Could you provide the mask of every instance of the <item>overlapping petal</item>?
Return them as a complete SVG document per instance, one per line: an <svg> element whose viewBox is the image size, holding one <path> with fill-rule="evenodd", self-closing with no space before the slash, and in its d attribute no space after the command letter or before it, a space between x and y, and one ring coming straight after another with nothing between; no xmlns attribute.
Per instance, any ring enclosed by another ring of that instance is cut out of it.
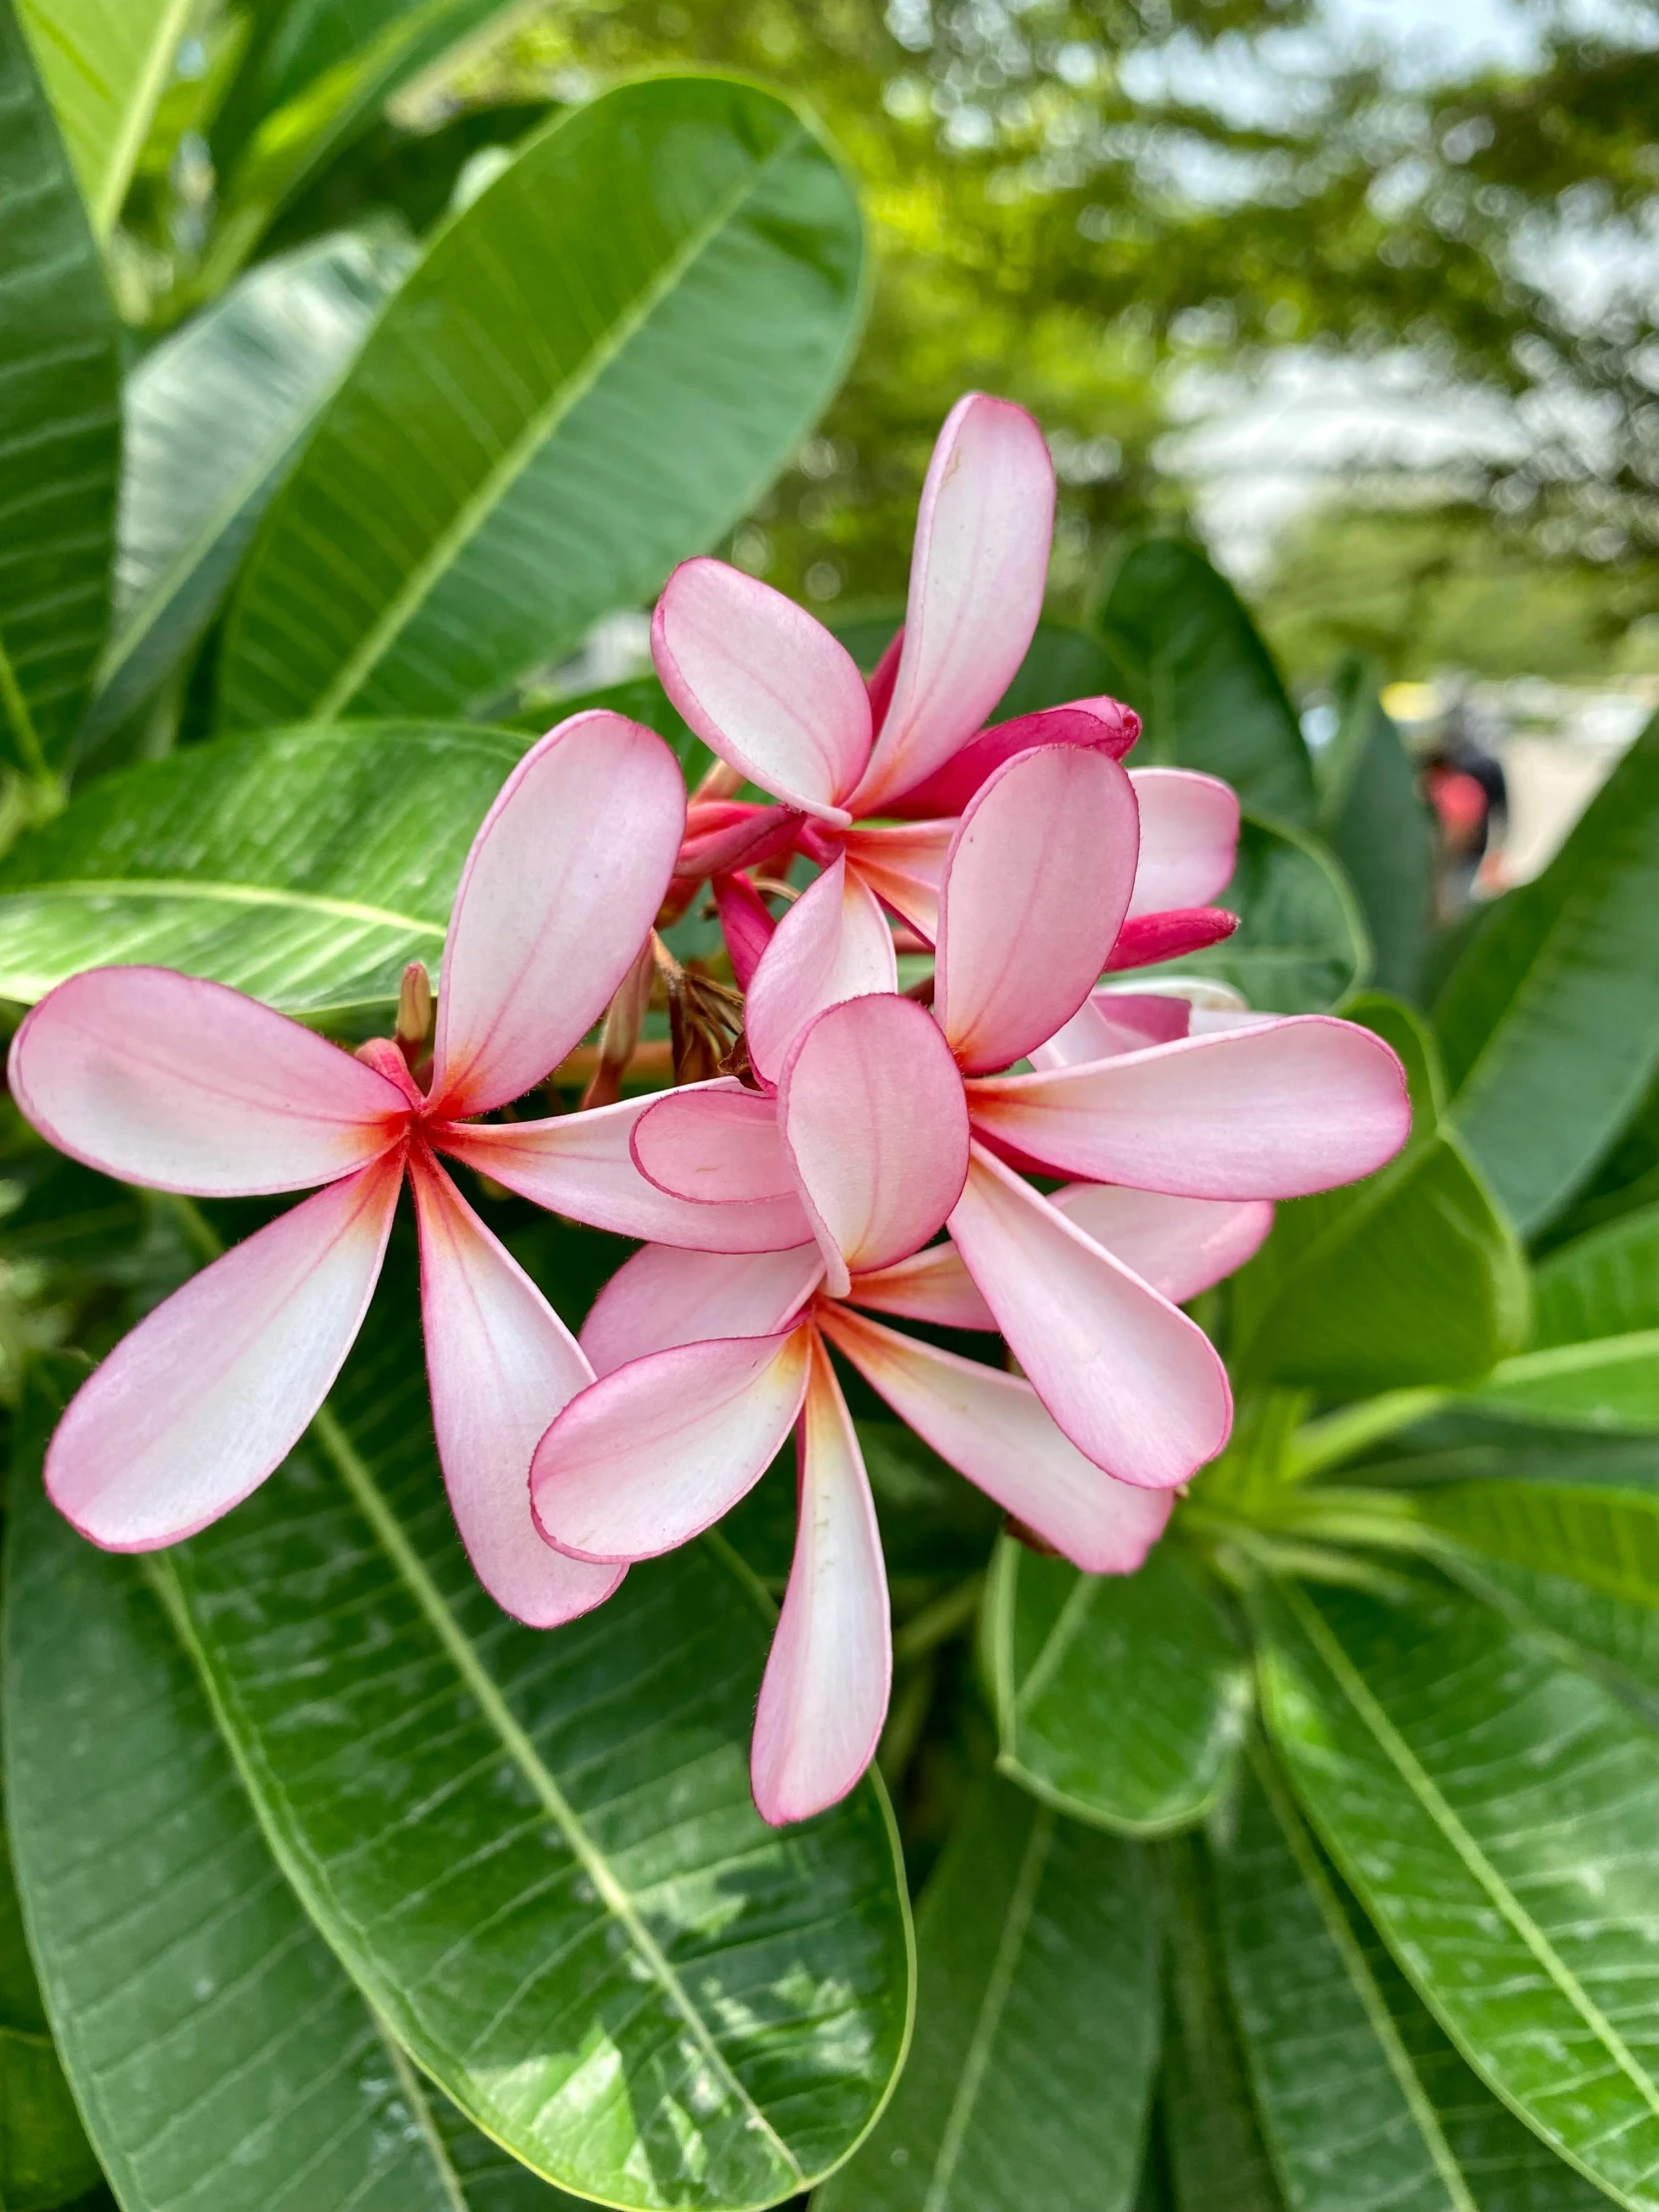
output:
<svg viewBox="0 0 1659 2212"><path fill-rule="evenodd" d="M702 557L683 563L670 578L654 610L652 656L667 694L690 727L741 774L789 804L837 825L850 819L839 802L861 776L871 740L870 707L863 681L847 651L811 614L773 588L718 560Z"/></svg>
<svg viewBox="0 0 1659 2212"><path fill-rule="evenodd" d="M355 1338L380 1270L403 1168L395 1154L333 1184L290 1210L195 1276L124 1338L74 1397L57 1428L44 1463L46 1487L55 1504L81 1533L107 1549L138 1552L175 1542L214 1521L252 1492L292 1449L328 1391Z"/></svg>
<svg viewBox="0 0 1659 2212"><path fill-rule="evenodd" d="M593 1378L587 1359L539 1291L421 1148L409 1160L419 1231L422 1314L435 1435L450 1503L465 1548L482 1585L503 1609L533 1627L550 1628L586 1612L612 1594L626 1569L592 1565L553 1551L540 1536L531 1518L527 1471L537 1442L553 1418Z"/></svg>
<svg viewBox="0 0 1659 2212"><path fill-rule="evenodd" d="M598 1020L651 927L672 872L685 823L685 794L679 767L658 735L613 713L598 711L573 716L533 747L505 783L471 846L456 896L444 954L430 1093L434 1116L460 1118L511 1102L543 1078Z"/></svg>
<svg viewBox="0 0 1659 2212"><path fill-rule="evenodd" d="M1289 1198L1342 1185L1372 1172L1393 1156L1409 1132L1409 1107L1399 1062L1383 1041L1357 1025L1326 1016L1303 1016L1259 1022L1087 1065L976 1081L967 1088L975 1130L1057 1174L1211 1199Z"/></svg>
<svg viewBox="0 0 1659 2212"><path fill-rule="evenodd" d="M60 984L27 1015L12 1042L9 1085L26 1118L58 1149L108 1174L151 1187L203 1196L276 1194L328 1182L358 1170L397 1142L408 1117L404 1093L370 1067L271 1008L227 986L156 967L91 969Z"/></svg>
<svg viewBox="0 0 1659 2212"><path fill-rule="evenodd" d="M778 1095L779 1125L826 1259L831 1296L845 1294L849 1270L878 1269L918 1249L943 1225L967 1173L968 1124L961 1080L939 1029L922 1007L895 995L856 998L821 1013L802 1034L782 1072Z"/></svg>
<svg viewBox="0 0 1659 2212"><path fill-rule="evenodd" d="M1232 788L1220 780L1197 772L1174 769L1129 770L1140 815L1140 852L1134 890L1128 911L1131 918L1166 909L1208 906L1225 888L1234 873L1240 825L1240 805Z"/></svg>
<svg viewBox="0 0 1659 2212"><path fill-rule="evenodd" d="M1006 401L970 393L951 410L936 442L920 502L901 648L887 710L864 776L847 803L856 815L879 812L885 802L923 781L978 730L1017 672L1036 626L1045 588L1054 499L1054 474L1042 433L1026 411Z"/></svg>
<svg viewBox="0 0 1659 2212"><path fill-rule="evenodd" d="M655 1353L621 1367L574 1398L543 1436L531 1462L530 1485L535 1520L547 1541L579 1558L620 1561L652 1557L689 1540L730 1510L760 1477L780 1449L798 1415L807 1386L811 1330L803 1326L781 1334L692 1343Z"/></svg>
<svg viewBox="0 0 1659 2212"><path fill-rule="evenodd" d="M875 896L931 943L936 937L940 882L956 824L951 820L852 827L840 841L848 861Z"/></svg>
<svg viewBox="0 0 1659 2212"><path fill-rule="evenodd" d="M648 1245L625 1262L600 1293L581 1332L581 1347L598 1378L649 1354L711 1339L772 1336L792 1321L824 1277L824 1262L816 1243L776 1254L727 1255Z"/></svg>
<svg viewBox="0 0 1659 2212"><path fill-rule="evenodd" d="M1190 1198L1118 1186L1079 1183L1053 1194L1051 1204L1170 1303L1182 1305L1242 1267L1257 1252L1273 1225L1273 1203Z"/></svg>
<svg viewBox="0 0 1659 2212"><path fill-rule="evenodd" d="M774 1098L745 1088L733 1078L668 1092L649 1102L634 1124L631 1142L634 1160L649 1181L673 1197L705 1203L751 1203L782 1199L798 1191L796 1174L781 1134L778 1104Z"/></svg>
<svg viewBox="0 0 1659 2212"><path fill-rule="evenodd" d="M994 771L1018 753L1050 745L1073 745L1098 748L1116 759L1125 756L1139 739L1142 721L1131 709L1106 695L1033 712L979 732L949 758L936 772L888 803L888 811L903 820L959 816Z"/></svg>
<svg viewBox="0 0 1659 2212"><path fill-rule="evenodd" d="M1153 1488L1176 1487L1223 1448L1231 1425L1231 1397L1223 1365L1200 1329L977 1145L962 1197L951 1217L950 1231L1003 1336L1053 1418L1085 1455L1123 1481Z"/></svg>
<svg viewBox="0 0 1659 2212"><path fill-rule="evenodd" d="M893 992L898 971L890 930L871 891L838 853L783 917L753 976L746 1003L746 1029L753 1066L766 1081L775 1084L796 1037L813 1017L830 1006L867 993Z"/></svg>
<svg viewBox="0 0 1659 2212"><path fill-rule="evenodd" d="M1153 1044L1173 1041L1190 1033L1191 1009L1186 999L1171 995L1115 993L1097 990L1055 1034L1028 1054L1034 1068L1043 1069L1086 1064Z"/></svg>
<svg viewBox="0 0 1659 2212"><path fill-rule="evenodd" d="M994 1333L997 1324L953 1243L946 1239L886 1268L854 1276L846 1297L854 1306L943 1327Z"/></svg>
<svg viewBox="0 0 1659 2212"><path fill-rule="evenodd" d="M773 1826L804 1820L837 1802L852 1788L872 1760L885 1718L891 1677L891 1634L886 1580L873 1503L852 1423L824 1348L814 1337L810 1379L798 1433L800 1469L797 1540L789 1583L760 1693L752 1750L752 1787L757 1809Z"/></svg>
<svg viewBox="0 0 1659 2212"><path fill-rule="evenodd" d="M1053 1035L1085 1003L1118 933L1133 887L1137 846L1136 810L1131 786L1123 768L1099 751L1061 746L1020 755L993 774L961 818L946 865L941 894L934 1001L938 1019L964 1073L1005 1067Z"/></svg>
<svg viewBox="0 0 1659 2212"><path fill-rule="evenodd" d="M948 1463L1086 1572L1133 1572L1160 1536L1173 1506L1172 1494L1117 1482L1082 1453L1058 1428L1028 1382L890 1331L838 1307L821 1315L822 1331L907 1424Z"/></svg>

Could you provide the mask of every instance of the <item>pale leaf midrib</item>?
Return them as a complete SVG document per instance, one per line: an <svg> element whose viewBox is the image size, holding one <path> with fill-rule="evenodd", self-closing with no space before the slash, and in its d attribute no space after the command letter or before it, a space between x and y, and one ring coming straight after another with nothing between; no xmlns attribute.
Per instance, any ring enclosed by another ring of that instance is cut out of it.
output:
<svg viewBox="0 0 1659 2212"><path fill-rule="evenodd" d="M1536 1349L1498 1364L1480 1386L1485 1389L1512 1383L1589 1372L1602 1367L1620 1367L1649 1359L1659 1360L1659 1329L1649 1329Z"/></svg>
<svg viewBox="0 0 1659 2212"><path fill-rule="evenodd" d="M0 915L9 900L104 897L167 900L177 899L248 906L277 906L442 938L445 934L445 924L352 900L276 886L198 878L58 878L35 883L0 884Z"/></svg>
<svg viewBox="0 0 1659 2212"><path fill-rule="evenodd" d="M1100 1588L1099 1579L1079 1572L1078 1579L1064 1601L1027 1676L1016 1692L1013 1709L1016 1720L1025 1715L1052 1679L1083 1627Z"/></svg>
<svg viewBox="0 0 1659 2212"><path fill-rule="evenodd" d="M150 123L183 31L195 7L195 0L172 0L155 28L144 68L129 91L123 122L110 151L100 189L90 212L97 235L103 240L112 229L121 211Z"/></svg>

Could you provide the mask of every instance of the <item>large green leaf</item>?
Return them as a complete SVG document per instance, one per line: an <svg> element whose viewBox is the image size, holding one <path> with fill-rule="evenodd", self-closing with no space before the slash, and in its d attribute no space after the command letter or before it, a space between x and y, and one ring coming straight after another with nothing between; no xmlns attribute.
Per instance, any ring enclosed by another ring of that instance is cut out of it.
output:
<svg viewBox="0 0 1659 2212"><path fill-rule="evenodd" d="M1296 714L1271 656L1237 594L1195 545L1159 537L1133 547L1117 571L1095 620L1112 662L1104 687L1134 705L1146 724L1135 758L1137 766L1172 765L1213 773L1233 785L1249 808L1292 824L1311 827L1317 807L1312 768Z"/></svg>
<svg viewBox="0 0 1659 2212"><path fill-rule="evenodd" d="M766 1603L720 1545L698 1544L631 1573L616 1597L580 1622L540 1635L503 1616L478 1587L454 1534L431 1441L410 1268L397 1264L311 1440L250 1502L164 1560L215 1703L280 1863L315 1922L405 2047L482 2129L559 2184L619 2206L741 2208L788 2199L845 2156L879 2110L905 2045L910 2001L909 1930L889 1813L873 1779L823 1819L781 1835L763 1826L748 1793L748 1740L770 1632Z"/></svg>
<svg viewBox="0 0 1659 2212"><path fill-rule="evenodd" d="M1293 2212L1355 2212L1381 2204L1398 2212L1588 2212L1606 2201L1598 2190L1551 2155L1471 2074L1403 1978L1313 1840L1273 1765L1264 1756L1241 1796L1235 1828L1218 1855L1218 1896L1229 1981L1262 2118Z"/></svg>
<svg viewBox="0 0 1659 2212"><path fill-rule="evenodd" d="M1652 1841L1659 1816L1659 1738L1601 1686L1470 1597L1436 1585L1396 1604L1357 1592L1262 1594L1264 1706L1296 1784L1322 1835L1413 1983L1471 2065L1557 2152L1629 2207L1659 2205L1659 1998L1641 1962L1659 1940Z"/></svg>
<svg viewBox="0 0 1659 2212"><path fill-rule="evenodd" d="M924 1896L918 1922L918 2008L914 2044L893 2102L859 2153L814 2198L816 2212L1027 2212L1034 2206L1087 2206L1090 2212L1129 2212L1136 2191L1158 2044L1158 1934L1147 1871L1134 1848L1064 1820L1003 1783L988 1781L963 1816Z"/></svg>
<svg viewBox="0 0 1659 2212"><path fill-rule="evenodd" d="M1138 1574L1094 1577L1006 1538L999 1548L988 1593L989 1639L1001 1741L1000 1768L1036 1796L1077 1818L1133 1833L1155 1833L1193 1824L1214 1804L1230 1778L1249 1707L1251 1686L1239 1651L1198 1578L1168 1544L1156 1548Z"/></svg>
<svg viewBox="0 0 1659 2212"><path fill-rule="evenodd" d="M1321 764L1320 825L1356 891L1374 948L1371 979L1378 988L1410 1000L1417 995L1432 916L1433 848L1430 818L1417 793L1414 773L1393 722L1382 708L1371 672L1356 660L1339 669L1336 686L1341 716L1337 734Z"/></svg>
<svg viewBox="0 0 1659 2212"><path fill-rule="evenodd" d="M314 413L355 353L374 314L414 259L414 249L394 233L342 234L262 265L180 332L151 351L130 378L125 392L126 448L117 563L118 614L81 744L87 747L133 711L199 641L219 607L263 513L279 486Z"/></svg>
<svg viewBox="0 0 1659 2212"><path fill-rule="evenodd" d="M176 47L196 9L196 0L16 0L62 132L95 232L106 237L117 221L158 102L169 81Z"/></svg>
<svg viewBox="0 0 1659 2212"><path fill-rule="evenodd" d="M29 1003L68 974L94 964L153 962L231 983L292 1013L319 1016L394 1000L403 963L440 954L453 893L471 836L528 740L510 733L426 726L287 731L194 749L91 784L63 815L19 842L0 864L0 995Z"/></svg>
<svg viewBox="0 0 1659 2212"><path fill-rule="evenodd" d="M45 1436L77 1370L63 1361L31 1370L8 1533L5 1663L8 1786L31 1933L82 2107L126 2212L559 2212L574 2201L520 2171L527 2192L517 2199L457 2185L457 2172L491 2163L473 2131L424 2087L315 1932L276 1867L196 1676L140 1563L89 1547L48 1506L38 1481Z"/></svg>
<svg viewBox="0 0 1659 2212"><path fill-rule="evenodd" d="M38 777L61 761L80 716L107 625L120 443L117 328L97 251L70 166L10 0L0 0L0 757Z"/></svg>
<svg viewBox="0 0 1659 2212"><path fill-rule="evenodd" d="M1438 1119L1438 1076L1431 1037L1408 1008L1379 995L1353 1001L1344 1012L1384 1036L1402 1055L1411 1091L1413 1133L1397 1159L1361 1184L1282 1205L1268 1243L1234 1282L1234 1361L1251 1375L1344 1392L1462 1381L1483 1375L1525 1336L1526 1274L1515 1240L1454 1135Z"/></svg>
<svg viewBox="0 0 1659 2212"><path fill-rule="evenodd" d="M660 78L621 87L533 137L494 184L444 230L375 328L271 513L233 606L223 665L222 713L232 726L334 715L477 711L577 642L595 616L650 595L677 560L714 542L760 493L827 400L844 363L860 311L861 235L856 205L839 169L790 105L737 80Z"/></svg>
<svg viewBox="0 0 1659 2212"><path fill-rule="evenodd" d="M1474 1403L1529 1418L1603 1429L1659 1430L1659 1205L1615 1220L1549 1255L1534 1276L1534 1324L1528 1351L1504 1363L1474 1396Z"/></svg>
<svg viewBox="0 0 1659 2212"><path fill-rule="evenodd" d="M1514 1478L1433 1485L1414 1494L1414 1510L1426 1525L1441 1529L1487 1557L1542 1572L1569 1577L1622 1603L1659 1609L1659 1494Z"/></svg>
<svg viewBox="0 0 1659 2212"><path fill-rule="evenodd" d="M1659 719L1643 730L1542 877L1501 899L1470 938L1438 995L1434 1010L1445 1056L1452 1118L1498 1195L1524 1232L1536 1230L1578 1187L1629 1117L1659 1066L1659 965L1652 957L1654 915L1659 906Z"/></svg>
<svg viewBox="0 0 1659 2212"><path fill-rule="evenodd" d="M101 2171L87 2139L56 2052L34 1969L27 1951L5 1832L0 1827L0 2205L8 2212L45 2212L89 2191L100 2181Z"/></svg>

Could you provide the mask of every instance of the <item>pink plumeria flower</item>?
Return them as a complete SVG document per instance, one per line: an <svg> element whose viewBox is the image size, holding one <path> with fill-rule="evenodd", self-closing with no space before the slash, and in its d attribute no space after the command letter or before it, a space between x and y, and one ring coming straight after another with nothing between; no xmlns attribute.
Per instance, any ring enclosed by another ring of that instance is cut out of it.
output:
<svg viewBox="0 0 1659 2212"><path fill-rule="evenodd" d="M592 1372L562 1322L454 1187L435 1155L474 1159L508 1182L516 1160L559 1211L629 1234L747 1249L800 1235L800 1207L733 1209L677 1202L639 1177L628 1144L642 1101L535 1125L468 1122L520 1096L558 1063L598 1017L652 924L683 831L684 785L659 737L612 714L576 716L528 752L485 817L463 870L447 939L429 1086L420 1090L389 1040L350 1054L238 990L157 967L88 970L57 987L26 1017L10 1049L10 1085L25 1116L59 1150L125 1181L201 1197L258 1196L325 1186L200 1273L127 1336L72 1400L51 1443L44 1475L53 1500L81 1533L110 1550L139 1551L176 1542L230 1511L281 1462L319 1407L357 1333L378 1274L404 1174L412 1186L419 1228L423 1314L437 1442L456 1522L481 1581L509 1612L542 1627L574 1616L609 1594L621 1571L560 1558L533 1531L524 1476L536 1437Z"/></svg>

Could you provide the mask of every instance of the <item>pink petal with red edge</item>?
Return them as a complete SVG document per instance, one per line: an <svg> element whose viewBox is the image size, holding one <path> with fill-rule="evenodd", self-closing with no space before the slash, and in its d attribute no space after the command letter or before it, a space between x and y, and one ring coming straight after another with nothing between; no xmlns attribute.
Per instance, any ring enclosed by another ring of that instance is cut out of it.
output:
<svg viewBox="0 0 1659 2212"><path fill-rule="evenodd" d="M896 996L871 996L833 1007L816 1019L801 1037L781 1076L778 1097L779 1125L828 1264L830 1295L845 1295L848 1270L880 1269L916 1250L937 1233L958 1197L967 1171L968 1127L961 1080L937 1026L921 1006Z"/></svg>
<svg viewBox="0 0 1659 2212"><path fill-rule="evenodd" d="M574 716L539 741L507 780L472 843L457 892L443 958L430 1092L435 1117L461 1117L481 1113L521 1096L553 1068L599 1019L650 930L674 866L685 823L685 795L680 769L660 737L612 712L594 711Z"/></svg>
<svg viewBox="0 0 1659 2212"><path fill-rule="evenodd" d="M1227 910L1213 907L1199 907L1143 915L1126 921L1104 965L1107 972L1118 972L1206 950L1230 937L1239 926L1239 916Z"/></svg>
<svg viewBox="0 0 1659 2212"><path fill-rule="evenodd" d="M953 1244L946 1240L883 1269L853 1276L847 1298L855 1306L933 1325L994 1333L997 1325Z"/></svg>
<svg viewBox="0 0 1659 2212"><path fill-rule="evenodd" d="M1065 747L1022 754L993 774L963 816L947 862L941 898L934 1003L939 1022L965 1073L1005 1067L1054 1035L1083 1005L1117 936L1133 885L1137 842L1134 796L1123 769L1099 751Z"/></svg>
<svg viewBox="0 0 1659 2212"><path fill-rule="evenodd" d="M1268 1201L1237 1202L1175 1196L1120 1186L1079 1183L1053 1194L1050 1202L1092 1239L1173 1304L1183 1304L1243 1266L1261 1246L1273 1225L1274 1206Z"/></svg>
<svg viewBox="0 0 1659 2212"><path fill-rule="evenodd" d="M761 863L789 849L804 819L799 810L724 800L693 800L688 806L686 828L674 870L675 878L697 880Z"/></svg>
<svg viewBox="0 0 1659 2212"><path fill-rule="evenodd" d="M1148 1049L1093 1065L974 1082L967 1091L973 1127L1059 1175L1215 1199L1283 1199L1332 1188L1372 1173L1395 1154L1409 1133L1410 1115L1402 1071L1392 1051L1370 1031L1330 1016L1284 1018Z"/></svg>
<svg viewBox="0 0 1659 2212"><path fill-rule="evenodd" d="M649 1354L712 1339L771 1336L789 1324L824 1278L824 1263L816 1243L780 1253L736 1256L648 1245L625 1262L599 1295L581 1332L581 1347L599 1378Z"/></svg>
<svg viewBox="0 0 1659 2212"><path fill-rule="evenodd" d="M617 1234L696 1250L741 1253L776 1251L811 1242L815 1234L798 1195L738 1205L701 1204L668 1195L642 1175L632 1156L631 1139L639 1119L659 1102L650 1096L537 1122L489 1124L427 1125L426 1136L435 1149L462 1162L544 1209ZM703 1086L687 1086L680 1096L692 1096Z"/></svg>
<svg viewBox="0 0 1659 2212"><path fill-rule="evenodd" d="M1223 1448L1230 1430L1232 1407L1225 1368L1202 1332L1000 1163L976 1147L963 1196L951 1217L950 1232L1011 1350L1056 1422L1086 1456L1121 1480L1150 1488L1177 1487Z"/></svg>
<svg viewBox="0 0 1659 2212"><path fill-rule="evenodd" d="M871 745L870 709L863 681L847 651L806 611L772 587L718 560L702 557L683 563L671 576L654 611L652 653L663 686L683 718L718 754L753 782L787 802L839 825L850 819L839 804L861 775Z"/></svg>
<svg viewBox="0 0 1659 2212"><path fill-rule="evenodd" d="M1141 840L1139 862L1129 914L1133 917L1169 909L1207 906L1225 889L1234 872L1240 824L1240 804L1233 790L1221 780L1195 772L1170 769L1129 770L1139 809Z"/></svg>
<svg viewBox="0 0 1659 2212"><path fill-rule="evenodd" d="M902 624L889 640L867 680L866 687L870 708L872 730L879 729L887 713L903 649L904 631Z"/></svg>
<svg viewBox="0 0 1659 2212"><path fill-rule="evenodd" d="M1188 1035L1192 1010L1187 1000L1169 995L1094 993L1070 1020L1044 1044L1033 1048L1029 1055L1033 1068L1046 1069L1085 1064Z"/></svg>
<svg viewBox="0 0 1659 2212"><path fill-rule="evenodd" d="M632 1147L635 1163L650 1182L673 1197L704 1203L741 1203L784 1199L798 1190L795 1172L782 1138L776 1098L745 1089L738 1081L719 1082L671 1091L648 1103L633 1127Z"/></svg>
<svg viewBox="0 0 1659 2212"><path fill-rule="evenodd" d="M886 1715L891 1679L891 1639L888 1594L876 1516L854 1429L828 1356L815 1339L810 1382L798 1431L798 1532L789 1583L760 1693L752 1749L752 1788L757 1810L776 1827L812 1817L837 1802L853 1788L873 1758Z"/></svg>
<svg viewBox="0 0 1659 2212"><path fill-rule="evenodd" d="M439 1167L417 1149L410 1164L419 1233L422 1312L434 1428L450 1506L469 1558L482 1586L503 1610L532 1627L551 1628L585 1613L612 1594L626 1569L582 1563L551 1550L536 1530L530 1512L528 1469L536 1444L553 1417L593 1379L588 1361L534 1284L471 1210Z"/></svg>
<svg viewBox="0 0 1659 2212"><path fill-rule="evenodd" d="M1133 1572L1162 1533L1173 1505L1172 1494L1119 1483L1082 1454L1060 1431L1027 1382L890 1331L838 1307L821 1313L822 1331L903 1420L949 1464L1082 1569L1096 1573Z"/></svg>
<svg viewBox="0 0 1659 2212"><path fill-rule="evenodd" d="M867 815L932 774L976 732L1020 668L1041 612L1052 527L1055 477L1041 430L1023 408L984 395L968 394L950 411L935 446L921 497L910 575L903 643L888 706L867 770L849 802L854 814Z"/></svg>
<svg viewBox="0 0 1659 2212"><path fill-rule="evenodd" d="M154 1311L117 1346L70 1402L46 1455L45 1484L53 1501L80 1533L107 1549L139 1552L175 1542L216 1521L258 1487L293 1448L323 1400L352 1345L379 1274L402 1174L401 1156L392 1156L316 1193L214 1262Z"/></svg>
<svg viewBox="0 0 1659 2212"><path fill-rule="evenodd" d="M800 1326L784 1335L693 1343L652 1354L621 1367L572 1400L543 1436L530 1467L531 1498L538 1526L549 1542L577 1557L616 1561L653 1557L689 1540L728 1512L764 1473L791 1431L807 1387L811 1330Z"/></svg>
<svg viewBox="0 0 1659 2212"><path fill-rule="evenodd" d="M953 820L910 824L884 824L871 827L856 826L846 832L841 842L848 862L878 899L908 922L930 945L936 936L939 892L945 861L957 826Z"/></svg>
<svg viewBox="0 0 1659 2212"><path fill-rule="evenodd" d="M746 1030L753 1067L769 1083L776 1082L793 1043L807 1023L830 1006L870 993L892 993L896 984L896 961L890 930L873 895L838 853L782 919L751 981L746 1004Z"/></svg>
<svg viewBox="0 0 1659 2212"><path fill-rule="evenodd" d="M777 928L777 921L761 894L745 874L716 874L711 885L738 989L747 991L761 959Z"/></svg>
<svg viewBox="0 0 1659 2212"><path fill-rule="evenodd" d="M1054 744L1097 747L1116 759L1125 756L1142 732L1140 719L1132 710L1106 696L1034 712L984 730L961 747L938 771L891 802L888 811L902 819L959 815L995 769L1019 753Z"/></svg>
<svg viewBox="0 0 1659 2212"><path fill-rule="evenodd" d="M408 1118L403 1094L374 1070L286 1017L227 986L153 966L91 969L60 984L27 1015L10 1046L9 1085L26 1119L59 1150L107 1174L152 1187L204 1196L273 1194L329 1182L361 1168L399 1140Z"/></svg>

